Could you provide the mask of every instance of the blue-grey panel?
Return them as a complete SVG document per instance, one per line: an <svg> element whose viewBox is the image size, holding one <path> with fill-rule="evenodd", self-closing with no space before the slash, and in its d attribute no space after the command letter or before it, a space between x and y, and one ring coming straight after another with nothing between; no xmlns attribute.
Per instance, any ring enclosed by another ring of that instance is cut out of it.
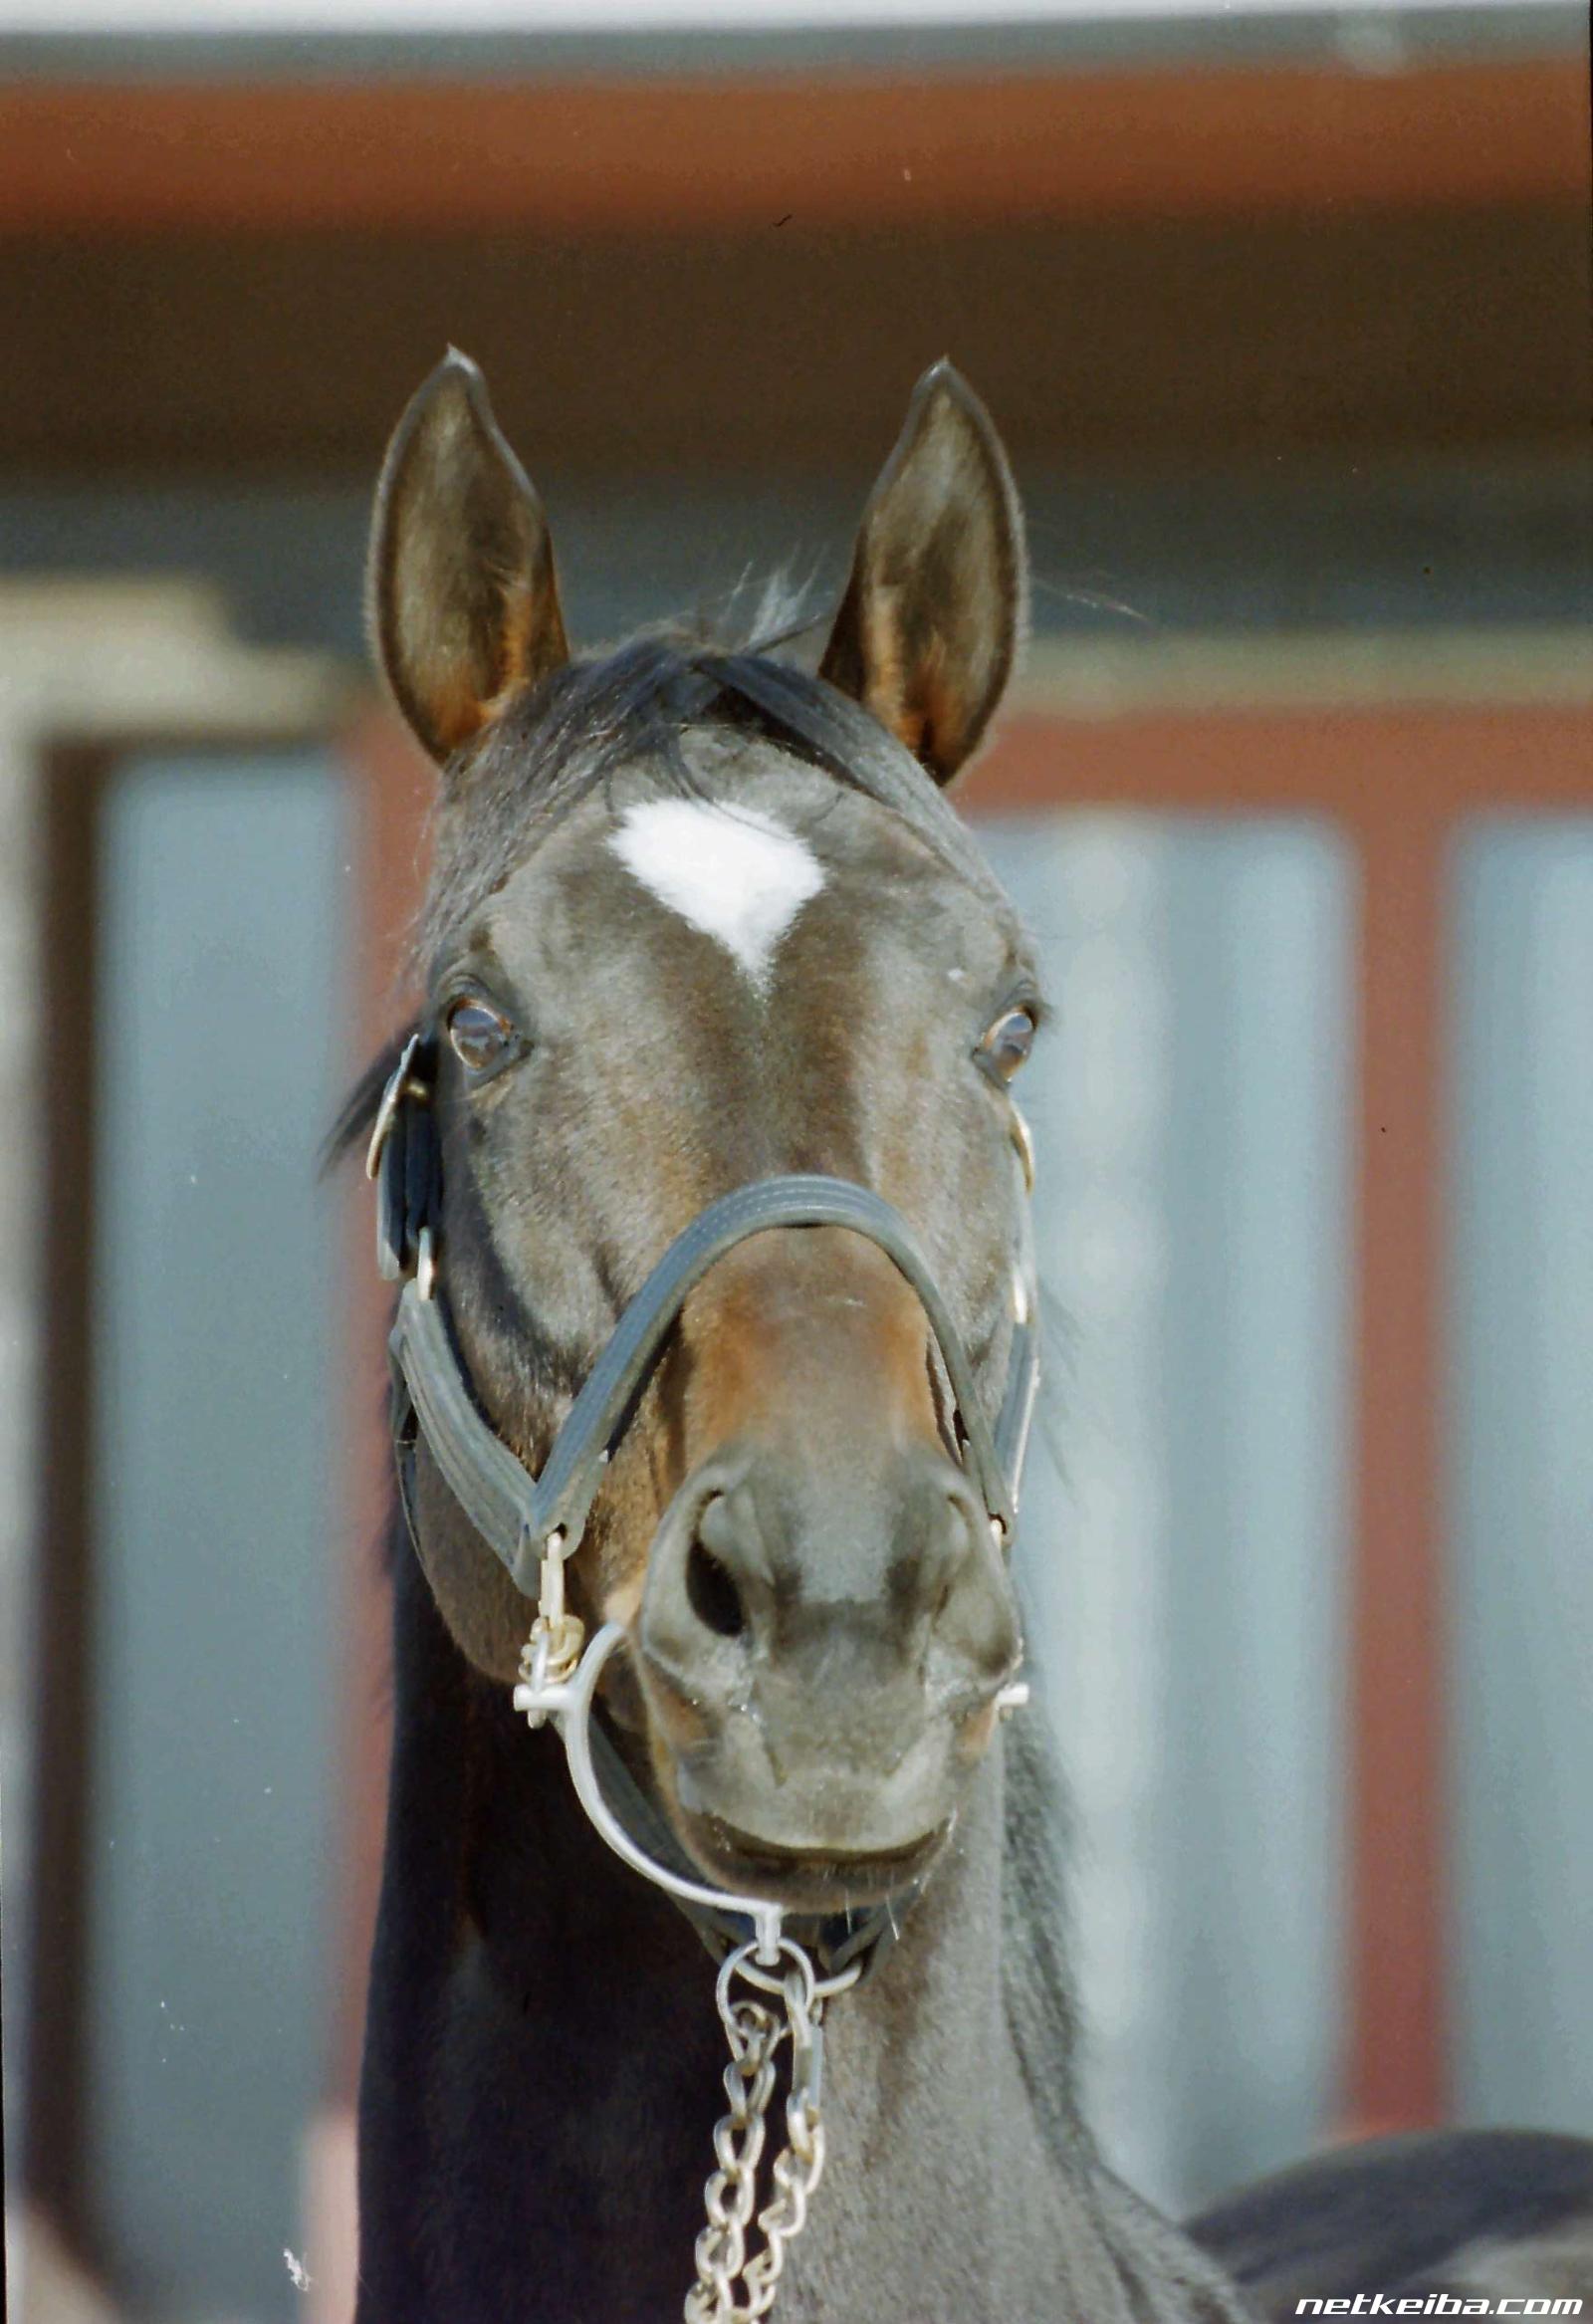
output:
<svg viewBox="0 0 1593 2324"><path fill-rule="evenodd" d="M192 9L201 24L151 32L141 27L9 31L0 36L0 70L7 78L187 80L429 77L486 81L503 77L726 75L899 68L905 52L915 73L976 65L1009 73L1148 62L1158 67L1268 59L1340 61L1346 54L1383 71L1417 58L1578 51L1584 34L1584 14L1565 0L1454 0L1442 8L1386 2L1386 20L1367 27L1341 6L1229 10L1217 0L1202 10L1130 13L1102 0L1095 8L1024 19L1001 10L960 23L905 10L902 21L845 21L813 8L793 22L704 8L697 24L680 8L676 20L607 24L594 9L588 25L498 29L487 9L461 10L451 26L439 7L434 24L364 30L217 31L217 10Z"/></svg>
<svg viewBox="0 0 1593 2324"><path fill-rule="evenodd" d="M1593 1739L1587 1714L1593 1654L1593 818L1479 827L1459 850L1455 950L1458 1010L1452 1238L1456 1287L1452 1421L1453 1761L1456 1785L1457 2097L1467 2117L1593 2131Z"/></svg>
<svg viewBox="0 0 1593 2324"><path fill-rule="evenodd" d="M1348 846L1326 825L1281 820L1184 826L1174 857L1171 898L1173 1140L1168 1196L1170 1304L1169 1782L1180 1923L1173 2056L1185 2185L1200 2198L1300 2154L1333 2127L1342 2032L1339 1955L1350 1331L1354 870Z"/></svg>
<svg viewBox="0 0 1593 2324"><path fill-rule="evenodd" d="M301 2141L322 2064L331 1618L337 1606L329 1459L333 1243L314 1158L341 1064L337 1017L341 802L325 760L281 756L137 764L116 783L106 808L102 855L94 1432L96 1577L89 2065L92 2199L114 2279L130 2301L172 2319L294 2312L283 2249L296 2241Z"/></svg>
<svg viewBox="0 0 1593 2324"><path fill-rule="evenodd" d="M1164 820L1090 813L983 823L987 845L1036 933L1058 1016L1023 1086L1040 1154L1035 1216L1043 1276L1056 1304L1047 1417L1024 1522L1034 1645L1074 1798L1072 1905L1087 2035L1087 2103L1111 2153L1147 2192L1183 2204L1300 2154L1329 2128L1339 2024L1338 1911L1342 1482L1345 1448L1350 863L1333 832L1305 822Z"/></svg>

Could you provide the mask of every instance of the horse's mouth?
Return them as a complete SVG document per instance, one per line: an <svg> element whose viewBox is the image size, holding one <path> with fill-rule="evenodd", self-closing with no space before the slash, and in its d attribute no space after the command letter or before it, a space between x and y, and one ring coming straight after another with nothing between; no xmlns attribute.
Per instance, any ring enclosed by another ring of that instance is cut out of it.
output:
<svg viewBox="0 0 1593 2324"><path fill-rule="evenodd" d="M864 1851L803 1846L791 1847L743 1831L713 1813L680 1811L692 1852L716 1880L739 1893L782 1904L794 1911L826 1915L857 1907L878 1904L923 1880L947 1842L954 1817L900 1847Z"/></svg>

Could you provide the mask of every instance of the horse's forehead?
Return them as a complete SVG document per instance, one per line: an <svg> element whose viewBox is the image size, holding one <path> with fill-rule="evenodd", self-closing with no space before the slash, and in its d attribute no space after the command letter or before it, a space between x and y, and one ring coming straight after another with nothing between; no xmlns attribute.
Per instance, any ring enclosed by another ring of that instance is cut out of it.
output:
<svg viewBox="0 0 1593 2324"><path fill-rule="evenodd" d="M939 948L953 931L962 936L977 974L980 954L1008 950L1013 932L997 891L977 891L891 811L811 770L794 767L784 778L701 792L663 791L653 782L592 796L550 836L497 893L489 913L494 949L505 959L543 976L594 962L646 977L666 961L769 999L795 941L831 940L846 931L845 954L861 962L875 939L910 934L931 919Z"/></svg>

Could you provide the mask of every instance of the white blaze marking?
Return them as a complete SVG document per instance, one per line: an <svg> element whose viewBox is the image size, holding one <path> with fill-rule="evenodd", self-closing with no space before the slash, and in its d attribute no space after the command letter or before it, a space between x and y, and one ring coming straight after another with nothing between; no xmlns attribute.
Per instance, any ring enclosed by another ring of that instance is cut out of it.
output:
<svg viewBox="0 0 1593 2324"><path fill-rule="evenodd" d="M767 986L775 951L803 905L822 888L824 874L812 850L778 820L750 808L729 809L716 803L666 799L631 804L609 844L630 872L659 901L728 950L760 992Z"/></svg>

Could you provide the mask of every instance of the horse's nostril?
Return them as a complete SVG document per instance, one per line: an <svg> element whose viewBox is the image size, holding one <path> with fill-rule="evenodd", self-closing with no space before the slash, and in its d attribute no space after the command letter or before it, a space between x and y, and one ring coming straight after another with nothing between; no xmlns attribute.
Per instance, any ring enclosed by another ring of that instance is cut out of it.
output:
<svg viewBox="0 0 1593 2324"><path fill-rule="evenodd" d="M708 1629L723 1638L741 1637L748 1624L741 1595L729 1570L702 1539L699 1531L693 1538L688 1553L685 1576L686 1595L694 1615Z"/></svg>

